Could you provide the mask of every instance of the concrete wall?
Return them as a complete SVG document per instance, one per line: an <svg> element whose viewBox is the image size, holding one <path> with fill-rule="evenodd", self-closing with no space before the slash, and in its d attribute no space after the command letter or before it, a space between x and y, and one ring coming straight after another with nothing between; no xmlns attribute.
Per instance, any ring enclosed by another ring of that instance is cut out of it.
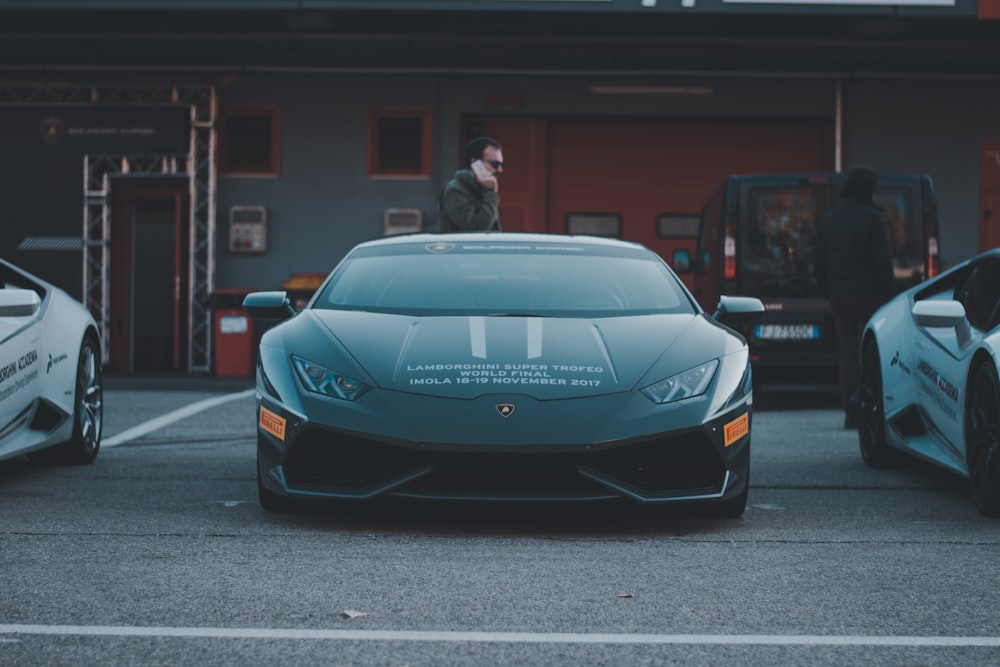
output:
<svg viewBox="0 0 1000 667"><path fill-rule="evenodd" d="M84 156L103 154L160 154L183 155L188 146L188 114L186 109L163 107L128 108L113 106L98 107L49 105L0 107L0 195L4 204L0 216L0 255L64 289L77 298L82 297L82 252L78 250L60 251L20 251L16 248L27 237L81 237L83 233L84 187ZM45 128L54 130L51 136L45 137Z"/></svg>
<svg viewBox="0 0 1000 667"><path fill-rule="evenodd" d="M277 105L281 107L282 139L281 172L278 178L219 177L219 233L217 281L218 286L275 289L292 273L302 271L329 271L350 247L359 242L382 234L384 209L397 206L432 211L438 182L423 180L394 180L372 179L367 176L367 113L369 106L435 106L437 93L432 81L399 78L387 81L348 76L322 76L274 74L243 77L220 93L220 106ZM233 205L265 205L268 209L268 252L262 256L233 255L228 252L227 210Z"/></svg>
<svg viewBox="0 0 1000 667"><path fill-rule="evenodd" d="M279 105L282 110L282 174L277 178L219 177L219 234L217 280L218 286L274 289L297 271L328 271L356 242L381 235L384 209L394 207L422 209L428 228L436 224L436 194L457 167L461 150L460 125L464 114L491 114L687 118L833 118L835 86L831 80L683 78L572 76L372 75L301 73L245 74L220 91L220 106ZM367 175L367 109L380 106L430 106L434 111L433 176L424 180L371 179ZM235 256L226 250L228 207L241 204L264 205L269 208L269 252L260 256ZM648 85L711 88L709 95L593 95L591 85Z"/></svg>
<svg viewBox="0 0 1000 667"><path fill-rule="evenodd" d="M219 88L219 106L272 105L281 108L281 173L277 178L218 177L217 287L276 288L296 271L329 271L350 247L360 241L381 235L384 209L394 207L421 209L430 228L436 223L436 194L458 165L462 140L460 129L463 116L471 114L514 114L557 117L586 116L685 118L835 118L836 81L831 78L759 77L554 75L358 74L311 72L243 73ZM982 140L1000 138L1000 87L992 80L967 80L847 78L843 83L843 165L866 164L883 171L925 171L933 176L940 206L942 258L947 265L976 253L977 248L979 147ZM77 235L82 227L82 151L62 143L52 148L41 139L39 119L47 110L0 106L0 136L6 155L0 166L6 206L0 232L0 253L79 295L81 270L78 252L30 253L15 251L17 243L27 235ZM428 179L374 179L367 176L367 111L377 106L424 106L433 109L433 175ZM239 255L228 252L228 208L234 205L265 205L269 212L269 250L264 255ZM708 95L598 95L590 90L597 85L708 87Z"/></svg>
<svg viewBox="0 0 1000 667"><path fill-rule="evenodd" d="M995 81L971 80L884 80L866 79L846 82L844 86L845 134L845 168L854 164L863 164L882 171L927 172L933 179L939 205L942 262L947 265L960 261L978 252L980 141L1000 138L1000 88Z"/></svg>

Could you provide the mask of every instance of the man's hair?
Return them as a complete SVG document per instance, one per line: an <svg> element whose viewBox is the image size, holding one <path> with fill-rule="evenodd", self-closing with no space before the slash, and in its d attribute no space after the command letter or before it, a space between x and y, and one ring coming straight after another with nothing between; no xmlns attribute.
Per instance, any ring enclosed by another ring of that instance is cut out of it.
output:
<svg viewBox="0 0 1000 667"><path fill-rule="evenodd" d="M481 159L486 148L491 146L500 151L501 147L500 144L490 137L484 136L478 136L468 141L465 146L464 155L466 165L471 164L474 160Z"/></svg>
<svg viewBox="0 0 1000 667"><path fill-rule="evenodd" d="M871 201L878 187L879 179L877 172L867 167L855 167L848 171L840 192L842 198L846 200L852 200Z"/></svg>

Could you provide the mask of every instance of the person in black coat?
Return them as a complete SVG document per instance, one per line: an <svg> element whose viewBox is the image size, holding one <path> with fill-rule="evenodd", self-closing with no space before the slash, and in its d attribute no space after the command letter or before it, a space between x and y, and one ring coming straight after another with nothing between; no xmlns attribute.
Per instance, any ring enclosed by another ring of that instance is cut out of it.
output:
<svg viewBox="0 0 1000 667"><path fill-rule="evenodd" d="M842 201L819 218L814 251L814 264L816 276L829 301L837 332L839 355L839 382L841 399L845 412L844 428L856 428L858 424L857 399L861 334L867 321L879 307L893 297L895 289L889 225L884 212L875 204L874 197L879 181L877 173L868 168L858 167L848 171L840 193Z"/></svg>

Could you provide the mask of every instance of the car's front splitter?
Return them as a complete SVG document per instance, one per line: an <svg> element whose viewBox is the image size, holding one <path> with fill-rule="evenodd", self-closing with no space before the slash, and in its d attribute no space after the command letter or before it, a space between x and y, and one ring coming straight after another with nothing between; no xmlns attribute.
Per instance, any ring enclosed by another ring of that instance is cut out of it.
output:
<svg viewBox="0 0 1000 667"><path fill-rule="evenodd" d="M334 498L368 500L382 495L440 500L593 501L619 498L644 503L719 502L741 493L747 484L749 468L749 407L742 405L699 428L609 442L554 446L541 444L513 447L484 444L457 445L392 441L301 422L292 441L281 441L262 428L259 440L260 475L269 491L300 498Z"/></svg>

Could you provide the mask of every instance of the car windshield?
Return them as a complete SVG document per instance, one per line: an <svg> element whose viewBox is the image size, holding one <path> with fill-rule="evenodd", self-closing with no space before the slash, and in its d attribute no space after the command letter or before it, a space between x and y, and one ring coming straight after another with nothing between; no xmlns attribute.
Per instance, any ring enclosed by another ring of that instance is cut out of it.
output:
<svg viewBox="0 0 1000 667"><path fill-rule="evenodd" d="M641 248L609 247L569 243L562 245L531 243L461 243L437 242L364 247L352 252L339 266L314 303L314 308L424 315L476 314L481 315L601 317L661 313L694 313L696 308L674 273L654 254Z"/></svg>

